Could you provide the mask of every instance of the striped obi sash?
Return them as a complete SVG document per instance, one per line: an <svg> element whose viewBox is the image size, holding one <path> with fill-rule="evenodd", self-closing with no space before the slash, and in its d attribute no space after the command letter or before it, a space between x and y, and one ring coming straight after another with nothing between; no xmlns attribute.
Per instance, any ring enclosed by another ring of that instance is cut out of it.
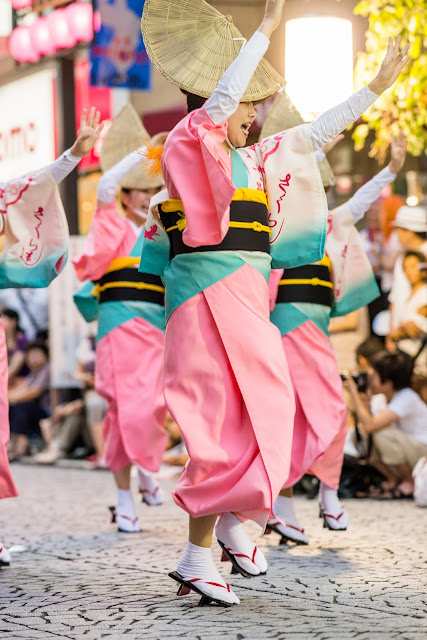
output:
<svg viewBox="0 0 427 640"><path fill-rule="evenodd" d="M160 277L152 274L139 272L138 268L141 258L127 257L113 260L108 270L95 284L92 294L98 297L100 303L115 301L139 301L155 303L164 306L164 294L165 290Z"/></svg>
<svg viewBox="0 0 427 640"><path fill-rule="evenodd" d="M276 303L300 303L307 302L332 307L334 302L333 284L331 278L331 264L329 258L327 256L320 262L285 270L279 284Z"/></svg>
<svg viewBox="0 0 427 640"><path fill-rule="evenodd" d="M185 244L182 239L182 233L186 226L186 221L182 201L178 199L171 199L159 205L160 218L170 240L170 259L180 254L198 252L221 251L258 251L270 253L270 246L269 242L271 230L268 224L268 217L267 200L263 191L242 188L237 190L230 205L230 217L229 230L221 243L214 245L191 247Z"/></svg>

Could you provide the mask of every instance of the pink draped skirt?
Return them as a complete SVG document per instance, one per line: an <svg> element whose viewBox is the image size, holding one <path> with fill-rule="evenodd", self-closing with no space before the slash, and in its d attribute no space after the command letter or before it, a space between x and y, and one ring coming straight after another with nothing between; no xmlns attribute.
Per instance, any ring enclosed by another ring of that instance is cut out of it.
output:
<svg viewBox="0 0 427 640"><path fill-rule="evenodd" d="M10 434L8 397L8 361L5 335L3 325L0 319L0 499L18 496L18 492L14 483L11 473L7 455L8 446Z"/></svg>
<svg viewBox="0 0 427 640"><path fill-rule="evenodd" d="M311 473L329 486L338 488L343 459L343 451L347 430L347 410L342 391L342 385L332 345L329 338L310 320L282 337L284 351L288 361L296 402L296 410L290 474L286 482L286 487L292 486L306 473Z"/></svg>
<svg viewBox="0 0 427 640"><path fill-rule="evenodd" d="M98 342L96 352L95 386L98 393L108 401L108 409L104 421L105 458L110 470L116 472L133 462L152 472L158 471L167 441L167 435L163 426L166 410L162 386L162 375L164 335L160 330L141 318L135 318L124 323L111 331Z"/></svg>
<svg viewBox="0 0 427 640"><path fill-rule="evenodd" d="M164 388L168 408L181 429L190 458L177 485L174 495L175 502L192 516L197 517L228 511L237 512L243 518L252 519L264 527L275 500L289 473L295 403L287 365L278 330L269 320L268 286L263 276L251 266L246 265L185 302L173 312L167 325L165 347Z"/></svg>

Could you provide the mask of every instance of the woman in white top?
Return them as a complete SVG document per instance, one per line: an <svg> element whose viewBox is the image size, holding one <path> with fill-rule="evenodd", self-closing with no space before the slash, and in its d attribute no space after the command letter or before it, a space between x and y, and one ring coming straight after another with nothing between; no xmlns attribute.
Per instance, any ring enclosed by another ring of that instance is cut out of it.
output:
<svg viewBox="0 0 427 640"><path fill-rule="evenodd" d="M399 310L399 326L391 331L391 337L397 344L398 348L413 357L416 356L422 344L423 337L427 332L427 270L421 266L427 260L421 252L408 251L403 258L403 271L411 287L410 294L405 303ZM426 353L422 352L415 362L415 372L420 375L427 376L427 358Z"/></svg>

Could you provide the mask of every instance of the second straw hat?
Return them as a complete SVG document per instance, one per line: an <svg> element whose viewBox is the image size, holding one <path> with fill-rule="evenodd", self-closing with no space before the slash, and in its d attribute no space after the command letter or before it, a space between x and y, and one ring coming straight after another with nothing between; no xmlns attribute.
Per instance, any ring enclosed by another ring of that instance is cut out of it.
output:
<svg viewBox="0 0 427 640"><path fill-rule="evenodd" d="M127 155L149 142L150 137L134 107L129 103L123 108L115 118L103 141L100 160L101 168L104 172L111 168ZM163 181L161 176L151 176L147 170L144 161L144 157L141 155L141 162L130 171L120 182L121 187L129 189L143 189L156 188L162 185Z"/></svg>
<svg viewBox="0 0 427 640"><path fill-rule="evenodd" d="M275 98L274 102L270 109L262 127L259 139L260 140L291 128L305 123L305 121L284 90L282 90L279 95ZM334 174L328 161L325 157L319 164L322 182L324 187L327 187L334 183Z"/></svg>
<svg viewBox="0 0 427 640"><path fill-rule="evenodd" d="M141 25L142 33L147 53L154 66L169 80L183 90L206 98L210 97L223 74L237 56L245 42L240 32L234 25L231 16L225 16L216 9L203 0L146 0L142 16ZM275 93L284 83L283 79L266 60L262 59L242 99L243 102L256 102L264 100Z"/></svg>

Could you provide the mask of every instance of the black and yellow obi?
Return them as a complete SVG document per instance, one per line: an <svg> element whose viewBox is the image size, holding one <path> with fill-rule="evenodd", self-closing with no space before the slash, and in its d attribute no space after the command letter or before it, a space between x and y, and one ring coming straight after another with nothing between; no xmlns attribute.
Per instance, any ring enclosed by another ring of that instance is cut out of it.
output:
<svg viewBox="0 0 427 640"><path fill-rule="evenodd" d="M97 297L100 304L107 302L118 301L122 302L131 301L148 302L164 306L164 294L165 290L160 277L152 274L139 272L137 268L141 259L134 257L126 257L113 260L105 274L95 284L92 294Z"/></svg>
<svg viewBox="0 0 427 640"><path fill-rule="evenodd" d="M282 278L279 283L278 291L276 303L311 303L325 306L333 308L334 300L333 284L331 277L331 264L329 259L326 255L322 261L308 265L290 269L285 269Z"/></svg>
<svg viewBox="0 0 427 640"><path fill-rule="evenodd" d="M230 217L229 230L220 244L192 247L183 242L182 233L186 226L186 221L182 201L178 199L171 199L159 205L160 218L170 240L170 259L181 254L200 252L223 251L256 251L270 253L270 240L271 230L268 225L268 215L267 198L263 191L242 188L236 190L230 205Z"/></svg>

